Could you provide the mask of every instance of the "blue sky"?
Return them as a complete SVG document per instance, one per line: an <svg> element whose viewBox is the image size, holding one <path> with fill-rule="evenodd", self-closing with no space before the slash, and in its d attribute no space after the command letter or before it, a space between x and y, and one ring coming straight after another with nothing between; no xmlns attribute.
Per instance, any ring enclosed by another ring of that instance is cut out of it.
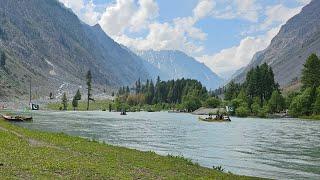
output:
<svg viewBox="0 0 320 180"><path fill-rule="evenodd" d="M281 25L293 16L300 12L301 8L311 1L309 0L197 0L59 0L75 12L81 20L91 25L99 23L106 33L118 42L127 46L133 49L142 50L146 50L150 49L157 50L180 50L204 63L221 76L229 76L236 70L248 64L255 53L267 47L271 40L277 33Z"/></svg>

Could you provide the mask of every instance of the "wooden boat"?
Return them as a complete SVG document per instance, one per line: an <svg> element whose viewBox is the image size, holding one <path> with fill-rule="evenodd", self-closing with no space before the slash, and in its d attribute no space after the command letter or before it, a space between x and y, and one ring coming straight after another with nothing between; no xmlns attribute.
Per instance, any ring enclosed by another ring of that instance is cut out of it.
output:
<svg viewBox="0 0 320 180"><path fill-rule="evenodd" d="M125 112L121 112L120 115L127 115L127 113Z"/></svg>
<svg viewBox="0 0 320 180"><path fill-rule="evenodd" d="M33 118L31 117L17 116L11 116L5 115L1 115L3 118L4 119L8 121L21 122L28 121L32 121Z"/></svg>
<svg viewBox="0 0 320 180"><path fill-rule="evenodd" d="M231 122L231 120L229 116L223 116L222 118L214 117L214 118L211 116L210 116L206 118L200 117L199 116L199 120L207 122Z"/></svg>

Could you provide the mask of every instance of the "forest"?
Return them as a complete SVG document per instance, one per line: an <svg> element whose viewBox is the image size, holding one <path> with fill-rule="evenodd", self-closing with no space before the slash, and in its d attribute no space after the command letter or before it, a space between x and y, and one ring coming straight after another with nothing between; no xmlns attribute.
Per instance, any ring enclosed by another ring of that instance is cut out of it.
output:
<svg viewBox="0 0 320 180"><path fill-rule="evenodd" d="M243 84L237 84L232 81L225 88L214 91L219 92L223 91L225 96L225 100L227 104L235 108L234 114L241 117L252 116L266 117L268 114L281 113L285 113L293 117L316 117L320 115L320 61L316 54L311 54L304 65L302 72L301 82L302 86L300 90L291 92L284 96L282 94L278 84L274 81L274 75L272 70L266 63L253 69L247 73L246 80Z"/></svg>
<svg viewBox="0 0 320 180"><path fill-rule="evenodd" d="M149 109L151 112L150 106L156 107L157 110L162 109L177 109L183 111L191 112L203 106L213 108L217 107L221 104L221 100L215 97L213 93L209 92L199 81L190 79L181 79L166 81L162 81L159 76L154 84L152 80L148 80L143 84L139 79L135 84L134 88L125 87L121 87L118 92L115 102L116 109L122 108L122 106L129 108L133 106L141 107L142 106L149 105Z"/></svg>

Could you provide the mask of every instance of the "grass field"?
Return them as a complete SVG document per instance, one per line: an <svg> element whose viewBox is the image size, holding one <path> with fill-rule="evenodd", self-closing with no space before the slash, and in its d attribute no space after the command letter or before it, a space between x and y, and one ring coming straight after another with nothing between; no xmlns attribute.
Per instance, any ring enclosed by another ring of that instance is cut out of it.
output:
<svg viewBox="0 0 320 180"><path fill-rule="evenodd" d="M304 116L298 118L304 119L315 120L320 120L320 115L313 115L309 116Z"/></svg>
<svg viewBox="0 0 320 180"><path fill-rule="evenodd" d="M96 179L255 179L250 177L238 176L228 173L224 173L213 169L205 168L193 163L189 160L180 157L166 156L161 156L151 152L144 152L100 143L82 138L69 136L64 134L57 134L27 130L4 121L0 119L0 179Z"/></svg>

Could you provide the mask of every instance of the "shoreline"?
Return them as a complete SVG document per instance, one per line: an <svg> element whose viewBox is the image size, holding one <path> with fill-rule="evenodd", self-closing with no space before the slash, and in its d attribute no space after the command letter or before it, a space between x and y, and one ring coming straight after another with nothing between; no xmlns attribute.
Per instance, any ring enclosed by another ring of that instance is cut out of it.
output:
<svg viewBox="0 0 320 180"><path fill-rule="evenodd" d="M169 156L164 156L158 155L153 152L144 152L123 147L119 147L97 142L98 141L68 135L61 133L52 133L26 129L5 121L0 118L0 140L1 138L0 148L3 156L0 155L0 177L5 178L21 177L40 178L90 178L94 177L95 179L104 178L148 178L153 179L172 178L195 179L193 178L216 179L261 179L253 177L240 176L203 167L182 157Z"/></svg>

